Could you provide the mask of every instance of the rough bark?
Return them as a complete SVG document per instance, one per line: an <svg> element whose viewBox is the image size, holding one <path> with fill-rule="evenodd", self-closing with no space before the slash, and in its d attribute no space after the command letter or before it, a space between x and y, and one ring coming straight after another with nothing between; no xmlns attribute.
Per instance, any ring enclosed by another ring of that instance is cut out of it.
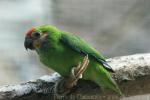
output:
<svg viewBox="0 0 150 100"><path fill-rule="evenodd" d="M13 85L3 86L0 87L0 100L52 100L56 99L60 100L64 99L65 100L76 100L74 99L80 100L78 99L87 100L87 99L94 100L118 100L121 98L118 96L113 92L107 89L107 90L102 89L99 87L93 82L85 80L79 80L78 84L72 90L68 95L64 96L59 95L54 93L54 89L55 85L61 78L57 73L55 73L49 76L44 76L34 81L31 81L17 85ZM108 63L115 69L116 73L112 74L115 80L116 80L124 95L123 99L127 97L138 95L149 94L150 92L150 54L135 54L137 55L133 55L118 57L107 59Z"/></svg>

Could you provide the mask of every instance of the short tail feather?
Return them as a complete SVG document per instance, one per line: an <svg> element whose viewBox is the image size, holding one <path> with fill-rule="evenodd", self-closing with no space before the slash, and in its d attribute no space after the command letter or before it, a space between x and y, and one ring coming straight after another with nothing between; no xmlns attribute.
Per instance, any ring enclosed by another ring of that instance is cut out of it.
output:
<svg viewBox="0 0 150 100"><path fill-rule="evenodd" d="M123 94L119 88L117 84L110 74L107 70L102 67L104 66L98 66L96 67L100 70L97 70L96 76L97 74L95 81L97 83L101 86L103 86L105 89L105 87L110 89L114 91L120 95L121 96L123 96Z"/></svg>

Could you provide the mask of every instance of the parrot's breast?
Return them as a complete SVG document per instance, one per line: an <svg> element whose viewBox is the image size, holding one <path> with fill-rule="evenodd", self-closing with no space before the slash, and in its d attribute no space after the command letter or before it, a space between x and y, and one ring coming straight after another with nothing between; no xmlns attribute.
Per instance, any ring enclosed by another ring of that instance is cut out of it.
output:
<svg viewBox="0 0 150 100"><path fill-rule="evenodd" d="M71 74L70 73L73 66L74 68L81 60L82 62L83 56L69 49L64 46L59 46L55 48L49 48L46 50L41 50L39 53L40 61L45 65L50 68L51 68L57 72L61 75L63 76L67 76Z"/></svg>

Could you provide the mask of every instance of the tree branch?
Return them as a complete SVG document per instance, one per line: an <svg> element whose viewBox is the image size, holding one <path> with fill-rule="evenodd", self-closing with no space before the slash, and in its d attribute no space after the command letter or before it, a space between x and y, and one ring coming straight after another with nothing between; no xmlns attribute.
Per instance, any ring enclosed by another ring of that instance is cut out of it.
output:
<svg viewBox="0 0 150 100"><path fill-rule="evenodd" d="M54 90L55 84L62 78L56 73L52 74L54 75L48 76L44 76L34 81L31 81L17 85L11 85L0 87L0 100L50 100L59 99L59 100L63 99L67 100L82 99L100 100L101 99L103 100L104 98L108 100L118 100L119 98L114 92L107 90L101 89L93 82L85 80L79 80L78 84L72 89L71 93L66 96L62 96L54 94ZM116 80L123 93L125 96L124 98L131 96L146 94L150 93L150 54L137 54L135 55L134 55L118 57L107 59L108 63L115 69L116 73L113 74L114 79Z"/></svg>

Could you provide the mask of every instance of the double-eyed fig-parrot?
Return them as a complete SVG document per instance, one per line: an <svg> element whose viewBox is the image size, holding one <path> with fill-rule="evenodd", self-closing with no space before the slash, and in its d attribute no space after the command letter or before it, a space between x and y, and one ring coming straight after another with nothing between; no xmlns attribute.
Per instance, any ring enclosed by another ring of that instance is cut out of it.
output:
<svg viewBox="0 0 150 100"><path fill-rule="evenodd" d="M24 45L26 49L35 50L39 56L41 62L48 67L51 68L57 72L62 76L65 77L70 75L71 69L75 66L82 60L83 60L84 56L88 55L90 62L82 76L82 79L94 81L96 83L101 87L110 89L116 92L120 95L122 95L122 94L116 83L112 77L111 76L110 72L114 72L112 68L108 65L104 57L94 48L85 41L79 37L71 33L63 31L59 29L54 26L48 25L42 25L40 26L36 26L31 28L26 34L25 38Z"/></svg>

